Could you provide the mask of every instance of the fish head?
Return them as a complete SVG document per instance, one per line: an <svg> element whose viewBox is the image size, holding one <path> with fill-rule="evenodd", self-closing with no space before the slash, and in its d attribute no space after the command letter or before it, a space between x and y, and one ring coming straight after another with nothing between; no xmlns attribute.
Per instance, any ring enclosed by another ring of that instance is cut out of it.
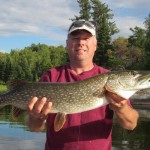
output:
<svg viewBox="0 0 150 150"><path fill-rule="evenodd" d="M145 89L150 88L150 71L123 71L121 72L113 72L109 77L106 86L111 92L115 93L120 96L126 99L130 98L135 93L140 90L141 90Z"/></svg>

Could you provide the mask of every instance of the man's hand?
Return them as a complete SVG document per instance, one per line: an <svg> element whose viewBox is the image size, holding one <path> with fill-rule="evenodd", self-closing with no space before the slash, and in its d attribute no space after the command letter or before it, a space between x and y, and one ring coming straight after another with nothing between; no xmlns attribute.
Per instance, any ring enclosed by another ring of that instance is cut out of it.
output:
<svg viewBox="0 0 150 150"><path fill-rule="evenodd" d="M114 111L116 111L120 109L120 110L127 105L128 105L127 100L121 97L114 93L110 92L106 92L106 97L109 102L109 106L111 110L112 109Z"/></svg>
<svg viewBox="0 0 150 150"><path fill-rule="evenodd" d="M52 103L51 102L47 102L47 98L45 97L44 97L40 100L39 101L37 97L32 98L34 99L29 100L27 107L28 112L28 116L26 118L26 122L29 127L35 131L39 131L43 130L43 129L45 126L46 120L48 116L48 115L50 112L52 107Z"/></svg>
<svg viewBox="0 0 150 150"><path fill-rule="evenodd" d="M40 100L39 101L37 97L35 97L29 101L28 104L27 108L30 116L35 119L37 119L46 120L49 112L50 112L52 104L51 102L47 102L47 98L45 97L44 97Z"/></svg>
<svg viewBox="0 0 150 150"><path fill-rule="evenodd" d="M137 123L139 116L138 112L134 109L133 109L131 105L128 104L128 100L125 99L121 97L116 94L107 91L105 95L107 99L110 102L109 107L110 105L110 109L112 109L115 113L117 117L118 121L121 126L122 127L129 130L133 130L137 125Z"/></svg>

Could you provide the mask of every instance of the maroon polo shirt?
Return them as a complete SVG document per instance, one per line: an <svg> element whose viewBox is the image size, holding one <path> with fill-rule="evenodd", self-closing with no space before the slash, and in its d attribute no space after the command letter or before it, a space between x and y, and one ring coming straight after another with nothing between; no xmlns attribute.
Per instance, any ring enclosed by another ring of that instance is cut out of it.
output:
<svg viewBox="0 0 150 150"><path fill-rule="evenodd" d="M47 128L46 139L45 150L110 150L112 146L112 141L111 137L112 133L112 129L113 111L109 109L108 105L92 110L80 113L72 114L68 114L67 117L66 121L63 127L59 132L55 132L54 129L54 119L56 114L49 114L47 121ZM42 76L40 80L42 82L73 82L82 80L99 74L104 73L110 71L94 64L94 67L90 70L77 75L73 73L69 65L60 66L55 68L53 68L45 72Z"/></svg>

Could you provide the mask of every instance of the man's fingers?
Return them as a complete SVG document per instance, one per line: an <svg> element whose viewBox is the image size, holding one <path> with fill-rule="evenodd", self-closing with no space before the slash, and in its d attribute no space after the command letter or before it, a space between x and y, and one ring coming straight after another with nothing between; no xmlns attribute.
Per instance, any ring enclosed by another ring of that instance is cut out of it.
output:
<svg viewBox="0 0 150 150"><path fill-rule="evenodd" d="M28 106L26 107L28 107L28 111L32 111L34 106L38 99L39 98L35 97L28 102Z"/></svg>
<svg viewBox="0 0 150 150"><path fill-rule="evenodd" d="M117 103L122 102L120 101L127 100L123 98L114 93L108 92L106 92L106 95L105 93L107 100L108 98L109 102L115 101Z"/></svg>
<svg viewBox="0 0 150 150"><path fill-rule="evenodd" d="M114 111L118 109L120 109L127 104L127 100L121 97L114 93L108 92L107 91L105 95L110 104L109 105L110 109L114 110Z"/></svg>
<svg viewBox="0 0 150 150"><path fill-rule="evenodd" d="M36 102L33 108L34 113L37 113L38 114L39 112L40 114L43 108L46 103L47 99L48 98L44 97L42 99Z"/></svg>
<svg viewBox="0 0 150 150"><path fill-rule="evenodd" d="M50 113L51 108L52 106L52 102L48 102L44 105L43 109L41 113L45 115L48 115L46 114Z"/></svg>
<svg viewBox="0 0 150 150"><path fill-rule="evenodd" d="M34 97L33 99L28 102L28 106L26 107L28 107L28 111L31 116L35 118L43 119L43 120L47 118L48 113L50 113L52 105L52 102L47 102L47 98L45 97L44 97L40 100L39 101L37 97Z"/></svg>

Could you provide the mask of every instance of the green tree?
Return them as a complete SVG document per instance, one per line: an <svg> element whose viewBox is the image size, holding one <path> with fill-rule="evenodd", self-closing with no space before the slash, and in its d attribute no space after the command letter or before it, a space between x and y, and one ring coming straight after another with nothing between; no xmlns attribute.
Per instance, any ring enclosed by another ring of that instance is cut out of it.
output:
<svg viewBox="0 0 150 150"><path fill-rule="evenodd" d="M144 23L145 27L145 29L143 29L139 27L136 26L134 29L130 28L130 29L133 33L133 35L132 35L128 38L129 42L129 46L132 47L136 47L141 49L143 54L144 55L143 60L141 64L141 69L149 69L150 67L150 62L149 64L150 60L150 13L149 15L146 19Z"/></svg>
<svg viewBox="0 0 150 150"><path fill-rule="evenodd" d="M10 78L12 73L12 69L11 65L12 67L10 57L8 56L5 63L5 68L4 72L3 81L6 83Z"/></svg>
<svg viewBox="0 0 150 150"><path fill-rule="evenodd" d="M145 49L145 69L148 69L149 71L150 67L150 13L149 15L146 19L144 23L145 25L146 30L146 34Z"/></svg>
<svg viewBox="0 0 150 150"><path fill-rule="evenodd" d="M109 59L108 60L108 67L114 70L125 69L138 69L142 67L142 65L141 63L143 59L143 52L141 48L133 46L129 46L128 39L122 37L118 37L120 38L115 39L112 44L113 44L113 49L108 50L107 53Z"/></svg>
<svg viewBox="0 0 150 150"><path fill-rule="evenodd" d="M20 64L20 54L19 56L20 51L18 49L14 50L11 50L10 55L12 66L11 70L12 69L11 79L21 79L21 68L19 62Z"/></svg>
<svg viewBox="0 0 150 150"><path fill-rule="evenodd" d="M0 80L3 80L3 75L5 67L5 57L4 53L0 52Z"/></svg>
<svg viewBox="0 0 150 150"><path fill-rule="evenodd" d="M128 38L129 44L129 45L138 47L144 49L145 46L146 34L145 30L141 28L136 26L134 29L132 28L129 29L132 31L133 35L132 35Z"/></svg>
<svg viewBox="0 0 150 150"><path fill-rule="evenodd" d="M56 47L52 49L51 50L51 62L53 66L57 66L58 64L61 65L67 62L68 58L67 57L66 49L62 46L57 46L59 47ZM57 50L57 54L56 52Z"/></svg>
<svg viewBox="0 0 150 150"><path fill-rule="evenodd" d="M97 37L98 45L95 57L95 62L100 65L106 66L108 58L106 54L107 54L107 50L112 48L111 41L111 36L119 31L118 30L116 27L115 23L110 21L113 17L113 14L109 12L111 12L111 11L105 3L102 3L98 0L91 0L92 9L93 9L92 15L93 19L96 24L97 30Z"/></svg>
<svg viewBox="0 0 150 150"><path fill-rule="evenodd" d="M146 38L149 39L150 39L150 13L149 15L146 19L144 23L145 24L146 32Z"/></svg>
<svg viewBox="0 0 150 150"><path fill-rule="evenodd" d="M90 1L88 0L77 0L78 4L79 2L79 7L81 8L79 14L80 12L80 16L75 16L75 19L72 20L77 20L82 19L89 20L91 17L90 12L91 8Z"/></svg>
<svg viewBox="0 0 150 150"><path fill-rule="evenodd" d="M11 73L11 64L9 56L9 54L0 52L0 80L3 80L1 81L6 82L6 80L10 77Z"/></svg>
<svg viewBox="0 0 150 150"><path fill-rule="evenodd" d="M98 0L78 0L79 6L81 9L79 13L79 16L72 20L82 19L80 18L87 20L93 20L95 23L97 31L97 39L98 45L95 57L94 56L94 60L97 64L105 66L107 65L107 62L108 58L106 54L107 54L107 50L111 48L112 47L111 42L111 36L119 31L118 30L116 27L115 23L110 21L113 17L113 14L109 12L111 12L111 11L105 3L104 4L102 3Z"/></svg>

